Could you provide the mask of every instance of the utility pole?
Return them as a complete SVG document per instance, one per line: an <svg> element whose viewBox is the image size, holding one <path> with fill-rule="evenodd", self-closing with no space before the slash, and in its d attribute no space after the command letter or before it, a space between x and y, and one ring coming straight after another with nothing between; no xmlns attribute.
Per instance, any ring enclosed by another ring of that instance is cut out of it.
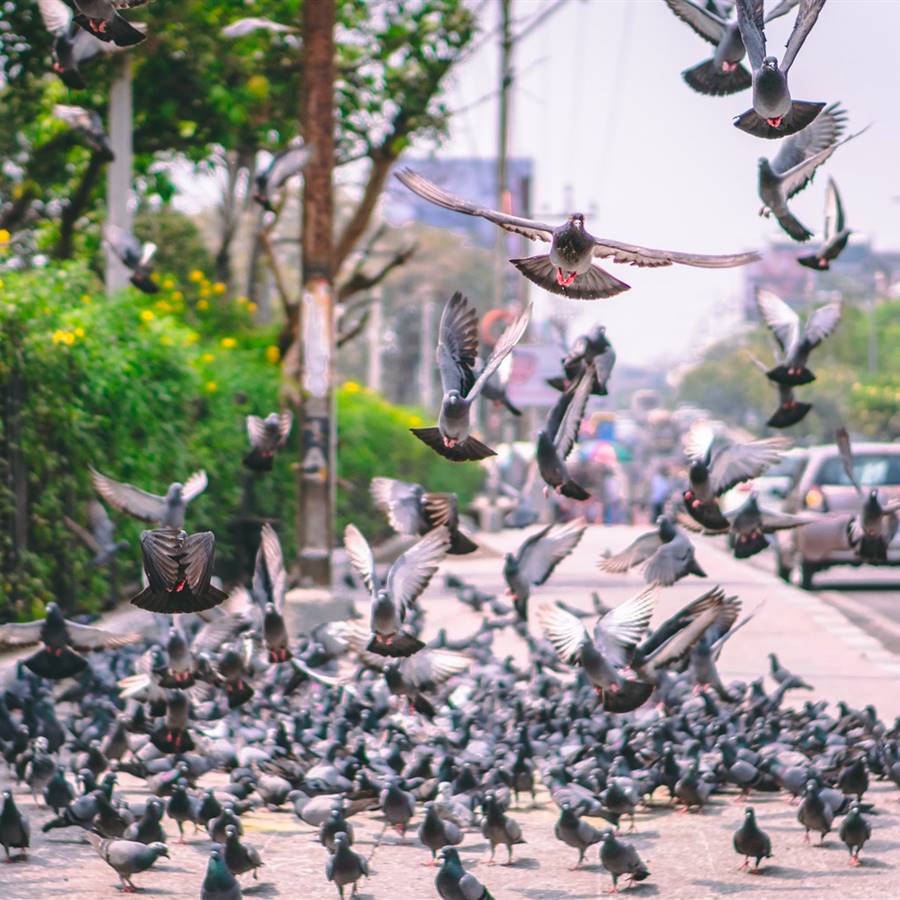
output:
<svg viewBox="0 0 900 900"><path fill-rule="evenodd" d="M511 12L512 0L501 0L501 23L500 46L498 136L497 165L497 209L507 213L511 212L511 201L508 189L508 168L510 101L510 90L513 78L512 71L512 53L514 40L511 25ZM497 228L495 244L494 277L494 308L501 307L505 299L505 289L507 258L506 232Z"/></svg>
<svg viewBox="0 0 900 900"><path fill-rule="evenodd" d="M298 336L301 364L301 387L298 414L301 435L297 532L300 569L305 583L329 587L331 580L331 553L334 530L336 447L336 426L333 388L335 347L333 269L334 73L335 0L316 0L302 5L301 103L300 130L307 144L317 149L304 173L301 246L303 283Z"/></svg>
<svg viewBox="0 0 900 900"><path fill-rule="evenodd" d="M133 160L132 133L132 79L130 55L124 52L121 56L118 73L111 85L108 112L108 130L114 159L107 168L107 222L129 232L132 228L132 217L129 200L131 193ZM105 281L107 295L128 286L130 272L114 253L107 247Z"/></svg>

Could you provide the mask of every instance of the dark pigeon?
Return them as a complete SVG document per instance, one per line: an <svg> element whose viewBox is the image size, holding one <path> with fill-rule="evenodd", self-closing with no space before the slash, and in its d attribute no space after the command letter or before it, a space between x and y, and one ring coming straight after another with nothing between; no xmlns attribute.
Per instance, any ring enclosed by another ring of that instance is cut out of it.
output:
<svg viewBox="0 0 900 900"><path fill-rule="evenodd" d="M570 477L565 461L573 449L579 434L586 407L593 385L593 374L587 371L578 381L564 392L551 409L544 427L538 434L536 449L536 458L540 474L545 483L545 496L552 489L563 496L582 501L589 499L591 494Z"/></svg>
<svg viewBox="0 0 900 900"><path fill-rule="evenodd" d="M843 819L839 828L839 837L847 847L850 854L849 865L856 867L862 865L859 856L860 851L871 836L871 827L868 821L862 815L859 804L854 804L847 815Z"/></svg>
<svg viewBox="0 0 900 900"><path fill-rule="evenodd" d="M286 181L302 172L308 164L312 156L311 148L299 142L274 155L267 168L261 171L256 175L253 199L269 212L275 212L271 197ZM226 34L227 28L222 33L229 37L238 36L237 34ZM239 20L245 22L262 20ZM232 23L231 28L240 23ZM287 26L283 26L284 30L289 30Z"/></svg>
<svg viewBox="0 0 900 900"><path fill-rule="evenodd" d="M132 272L130 280L133 285L145 294L156 294L160 288L152 276L154 271L152 261L157 248L153 242L141 242L136 236L113 224L106 224L104 228L104 240L106 244L119 260Z"/></svg>
<svg viewBox="0 0 900 900"><path fill-rule="evenodd" d="M211 853L204 879L202 883L200 896L201 900L241 900L242 892L236 879L227 866L221 849L213 849Z"/></svg>
<svg viewBox="0 0 900 900"><path fill-rule="evenodd" d="M435 886L442 900L494 900L493 896L484 885L479 882L477 878L464 870L457 850L453 847L446 847L440 851L441 865L435 879Z"/></svg>
<svg viewBox="0 0 900 900"><path fill-rule="evenodd" d="M353 894L357 894L357 885L358 881L369 874L369 868L365 857L350 848L346 834L338 834L335 838L335 850L326 863L326 878L337 886L341 900L345 897L344 889L348 884L353 886Z"/></svg>
<svg viewBox="0 0 900 900"><path fill-rule="evenodd" d="M21 850L21 856L23 860L27 859L27 852L30 845L30 827L28 819L18 809L13 798L11 790L5 789L2 793L3 804L0 810L0 845L4 847L6 863L11 861L10 849Z"/></svg>
<svg viewBox="0 0 900 900"><path fill-rule="evenodd" d="M744 820L733 836L733 845L736 853L743 855L745 859L741 869L748 869L751 857L755 860L755 865L751 872L755 874L759 873L761 860L772 856L771 840L767 834L758 827L753 808L749 806L745 811Z"/></svg>
<svg viewBox="0 0 900 900"><path fill-rule="evenodd" d="M169 858L168 849L164 843L154 842L147 844L127 839L105 838L91 832L87 832L88 839L102 860L108 864L119 876L122 892L135 892L137 889L130 879L134 876L151 868L160 857Z"/></svg>
<svg viewBox="0 0 900 900"><path fill-rule="evenodd" d="M129 47L144 41L146 36L143 31L134 26L118 13L118 9L129 9L143 5L150 0L74 0L76 11L74 18L75 22L99 40L112 43L119 47Z"/></svg>
<svg viewBox="0 0 900 900"><path fill-rule="evenodd" d="M255 472L271 471L275 452L284 447L290 434L293 422L293 414L289 411L271 412L264 419L250 414L246 418L246 428L251 450L243 459L243 465Z"/></svg>
<svg viewBox="0 0 900 900"><path fill-rule="evenodd" d="M636 882L646 880L651 874L642 861L634 845L625 842L619 841L611 830L607 830L600 848L600 864L611 874L613 881L613 891L617 891L619 878L625 875L629 880L629 888Z"/></svg>
<svg viewBox="0 0 900 900"><path fill-rule="evenodd" d="M851 231L846 225L844 209L836 183L829 177L826 191L824 225L821 245L815 253L798 257L798 264L817 271L826 271L830 269L831 263L837 259L846 247Z"/></svg>

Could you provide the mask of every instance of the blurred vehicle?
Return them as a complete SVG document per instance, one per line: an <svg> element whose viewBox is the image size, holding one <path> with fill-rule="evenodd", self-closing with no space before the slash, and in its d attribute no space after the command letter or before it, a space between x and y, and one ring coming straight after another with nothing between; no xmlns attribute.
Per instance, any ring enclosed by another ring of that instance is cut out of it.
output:
<svg viewBox="0 0 900 900"><path fill-rule="evenodd" d="M723 511L728 512L738 507L745 502L751 492L755 492L760 506L764 509L776 512L782 511L786 500L795 481L803 470L808 454L807 448L794 448L789 450L783 459L771 467L762 475L752 480L740 483L722 496L721 505Z"/></svg>
<svg viewBox="0 0 900 900"><path fill-rule="evenodd" d="M861 501L845 472L837 447L833 444L808 448L805 452L805 462L798 472L782 506L784 513L823 515L846 512L847 521L859 509ZM784 580L789 580L794 569L799 569L801 587L811 589L815 573L836 565L861 565L852 548L828 551L824 557L814 544L816 524L775 535L776 573ZM886 502L900 498L900 444L876 443L854 444L854 475L863 489L878 488L881 501ZM900 566L900 532L888 548L887 565Z"/></svg>

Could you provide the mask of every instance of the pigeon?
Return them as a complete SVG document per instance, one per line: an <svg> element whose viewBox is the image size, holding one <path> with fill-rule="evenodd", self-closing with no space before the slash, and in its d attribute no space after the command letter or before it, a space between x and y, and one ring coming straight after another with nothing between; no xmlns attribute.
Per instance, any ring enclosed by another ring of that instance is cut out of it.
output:
<svg viewBox="0 0 900 900"><path fill-rule="evenodd" d="M699 4L691 0L665 0L674 14L689 26L697 34L716 48L712 57L682 72L683 80L696 92L707 95L718 96L730 95L749 88L752 83L751 75L740 63L746 53L737 20L723 17L720 10ZM766 15L764 21L768 22L788 12L800 0L784 0Z"/></svg>
<svg viewBox="0 0 900 900"><path fill-rule="evenodd" d="M782 665L774 652L770 652L768 656L770 664L770 673L772 678L780 685L788 685L792 688L797 688L809 690L813 690L813 686L809 684L803 679L793 673Z"/></svg>
<svg viewBox="0 0 900 900"><path fill-rule="evenodd" d="M75 22L99 40L112 43L119 47L127 47L135 45L145 40L146 35L119 14L118 9L129 9L143 5L150 0L73 0L77 11L74 17Z"/></svg>
<svg viewBox="0 0 900 900"><path fill-rule="evenodd" d="M257 31L263 30L273 33L292 34L298 32L296 28L276 22L270 19L259 17L244 17L230 23L222 29L221 33L225 37L233 39L242 37Z"/></svg>
<svg viewBox="0 0 900 900"><path fill-rule="evenodd" d="M443 394L437 427L418 427L410 429L413 434L446 459L456 462L479 460L495 455L495 452L469 433L472 406L485 384L523 336L530 322L531 306L527 307L505 330L496 343L489 358L476 379L474 369L477 353L477 314L462 294L455 292L447 303L441 318L436 355L441 378Z"/></svg>
<svg viewBox="0 0 900 900"><path fill-rule="evenodd" d="M657 530L643 533L621 552L601 559L598 565L601 570L610 573L622 573L644 562L643 574L647 583L669 586L689 574L706 577L705 573L695 559L693 546L686 536L668 516L660 516L657 521Z"/></svg>
<svg viewBox="0 0 900 900"><path fill-rule="evenodd" d="M618 879L624 875L629 878L628 888L636 882L646 880L651 874L642 861L634 845L620 841L616 838L612 830L606 830L601 846L599 858L602 866L609 872L613 880L613 887L612 892L618 892Z"/></svg>
<svg viewBox="0 0 900 900"><path fill-rule="evenodd" d="M394 829L403 838L409 822L415 814L416 801L414 795L408 791L402 789L398 781L394 779L379 793L379 805L388 825Z"/></svg>
<svg viewBox="0 0 900 900"><path fill-rule="evenodd" d="M157 248L153 242L141 242L136 236L113 224L105 224L104 229L104 241L116 257L131 271L130 282L144 294L156 294L159 290L159 286L153 277L153 269L152 260Z"/></svg>
<svg viewBox="0 0 900 900"><path fill-rule="evenodd" d="M344 818L343 804L340 800L331 810L328 819L321 824L319 832L319 842L331 852L335 850L335 838L337 834L343 833L347 836L348 844L353 845L354 836L352 824Z"/></svg>
<svg viewBox="0 0 900 900"><path fill-rule="evenodd" d="M468 657L451 651L435 649L425 649L399 660L391 659L383 664L383 669L386 683L391 693L407 699L413 709L431 719L435 716L436 710L424 694L434 690L453 676L465 671L471 666L472 660Z"/></svg>
<svg viewBox="0 0 900 900"><path fill-rule="evenodd" d="M242 892L235 877L228 868L224 860L224 852L220 849L212 849L201 889L200 900L241 900Z"/></svg>
<svg viewBox="0 0 900 900"><path fill-rule="evenodd" d="M493 865L497 845L502 844L506 845L508 853L507 865L512 863L514 845L527 843L522 836L521 827L501 810L494 793L490 792L485 795L482 805L483 815L481 827L482 836L490 842L491 852L488 865Z"/></svg>
<svg viewBox="0 0 900 900"><path fill-rule="evenodd" d="M277 533L268 522L261 527L260 545L257 552L253 578L252 593L262 611L262 634L270 663L288 662L292 657L288 632L284 617L285 600L287 592L287 578L282 549Z"/></svg>
<svg viewBox="0 0 900 900"><path fill-rule="evenodd" d="M27 852L30 845L30 825L27 817L20 812L15 803L10 789L4 789L2 793L3 802L0 811L0 843L4 847L6 863L12 861L9 849L17 849L22 851L20 856L23 860L27 859Z"/></svg>
<svg viewBox="0 0 900 900"><path fill-rule="evenodd" d="M744 443L734 442L718 449L713 454L714 432L707 424L696 422L690 429L685 440L685 450L692 461L689 471L690 486L681 493L685 508L690 517L703 527L713 529L727 529L730 525L718 506L718 498L740 483L756 478L781 459L789 445L787 440L778 437L757 440Z"/></svg>
<svg viewBox="0 0 900 900"><path fill-rule="evenodd" d="M579 817L569 802L564 802L561 807L560 816L555 826L554 832L557 839L577 850L579 854L577 862L571 869L578 869L584 861L585 853L589 847L600 842L604 836L601 831Z"/></svg>
<svg viewBox="0 0 900 900"><path fill-rule="evenodd" d="M838 302L830 303L816 309L808 318L802 329L798 314L776 295L764 290L757 290L756 295L756 304L761 317L772 333L781 351L781 362L766 373L769 379L779 384L798 386L815 381L815 376L808 368L809 354L837 329L842 317L842 304Z"/></svg>
<svg viewBox="0 0 900 900"><path fill-rule="evenodd" d="M40 677L52 680L58 680L76 675L87 667L87 660L76 651L85 651L116 648L137 642L141 637L138 633L118 634L98 628L84 625L65 619L54 601L47 605L45 618L31 622L0 625L0 648L21 647L42 643L44 647L24 661L24 665Z"/></svg>
<svg viewBox="0 0 900 900"><path fill-rule="evenodd" d="M759 260L759 254L754 252L724 255L707 255L658 250L595 237L585 230L583 214L573 213L562 226L556 227L474 205L443 190L408 168L395 175L403 184L420 197L438 206L465 214L484 218L507 231L551 244L549 254L510 261L525 277L546 290L573 299L605 299L627 290L629 286L593 263L594 258L611 258L614 262L652 268L677 264L706 268L728 268L747 264Z"/></svg>
<svg viewBox="0 0 900 900"><path fill-rule="evenodd" d="M586 524L582 518L568 523L546 526L528 537L520 546L515 554L507 553L504 559L503 575L507 585L506 595L511 596L520 621L527 622L528 602L532 586L540 586L546 582L558 564L575 549L585 532Z"/></svg>
<svg viewBox="0 0 900 900"><path fill-rule="evenodd" d="M843 205L834 179L829 177L826 192L823 236L820 248L813 254L798 257L797 263L820 272L829 270L831 263L837 259L846 247L851 231L846 225Z"/></svg>
<svg viewBox="0 0 900 900"><path fill-rule="evenodd" d="M569 665L580 665L599 697L605 699L607 694L616 694L622 691L627 681L621 671L630 664L633 651L649 626L658 592L651 586L599 618L590 634L579 619L555 605L544 605L539 608L538 619L546 637L553 646L561 660ZM614 705L617 698L612 697L609 704ZM651 693L647 689L645 698Z"/></svg>
<svg viewBox="0 0 900 900"><path fill-rule="evenodd" d="M142 817L128 826L123 835L123 839L127 841L134 841L144 844L165 844L165 835L161 822L164 810L162 802L157 797L151 797L147 802Z"/></svg>
<svg viewBox="0 0 900 900"><path fill-rule="evenodd" d="M774 215L782 229L795 241L804 242L812 238L812 232L791 213L787 203L810 183L819 167L827 161L837 148L863 133L866 128L840 140L846 121L846 111L836 102L823 111L815 123L783 142L773 160L761 156L758 162L758 194L762 203L760 215L766 217Z"/></svg>
<svg viewBox="0 0 900 900"><path fill-rule="evenodd" d="M478 547L459 527L458 501L455 494L447 492L428 492L420 485L384 477L375 477L370 484L370 491L374 505L385 514L392 528L400 534L423 536L434 529L443 525L447 526L450 534L449 555L462 555L474 552Z"/></svg>
<svg viewBox="0 0 900 900"><path fill-rule="evenodd" d="M55 116L84 138L88 145L98 156L102 161L112 161L114 157L101 117L96 111L77 106L56 104L53 111Z"/></svg>
<svg viewBox="0 0 900 900"><path fill-rule="evenodd" d="M256 472L272 471L274 453L285 446L293 424L293 415L289 410L280 412L272 412L263 419L254 415L247 415L246 420L246 429L251 448L250 452L243 457L244 466Z"/></svg>
<svg viewBox="0 0 900 900"><path fill-rule="evenodd" d="M842 769L838 777L837 787L843 794L856 795L857 801L861 803L863 794L868 790L869 782L865 756L859 756Z"/></svg>
<svg viewBox="0 0 900 900"><path fill-rule="evenodd" d="M460 827L451 821L443 819L439 814L437 806L433 802L425 803L425 816L418 830L419 841L431 851L432 857L431 866L436 863L438 851L445 847L462 843L463 833Z"/></svg>
<svg viewBox="0 0 900 900"><path fill-rule="evenodd" d="M458 851L453 847L445 847L440 852L441 866L435 877L435 886L440 897L444 900L494 900L493 896L485 886L481 884L475 876L465 871L461 863Z"/></svg>
<svg viewBox="0 0 900 900"><path fill-rule="evenodd" d="M598 396L608 396L607 384L615 364L616 354L607 336L605 326L599 325L587 334L580 336L574 343L562 361L564 377L547 379L550 386L561 391L569 389L585 372L589 372L593 380L591 394Z"/></svg>
<svg viewBox="0 0 900 900"><path fill-rule="evenodd" d="M839 837L847 847L850 854L849 865L857 868L862 865L859 854L865 843L871 836L871 827L868 821L863 817L859 803L854 803L850 811L843 819L839 828Z"/></svg>
<svg viewBox="0 0 900 900"><path fill-rule="evenodd" d="M116 481L91 468L92 481L97 492L114 508L142 521L155 524L164 528L183 529L186 506L207 488L207 474L201 470L191 475L185 483L175 482L170 484L164 496L155 495L144 491L130 484Z"/></svg>
<svg viewBox="0 0 900 900"><path fill-rule="evenodd" d="M502 406L515 417L522 417L522 411L512 403L508 394L509 379L512 368L512 356L507 356L494 375L484 385L482 389L482 396L493 404Z"/></svg>
<svg viewBox="0 0 900 900"><path fill-rule="evenodd" d="M861 508L851 520L848 531L850 544L854 549L860 561L875 564L887 562L887 550L898 530L898 518L897 514L900 509L900 500L895 500L887 504L882 504L879 499L878 490L874 488L864 492L857 478L849 435L843 426L836 432L836 441L844 469L851 484L862 502Z"/></svg>
<svg viewBox="0 0 900 900"><path fill-rule="evenodd" d="M570 477L565 461L571 452L578 436L594 381L592 372L587 372L562 394L551 409L544 427L537 436L536 456L539 472L546 485L543 493L548 494L551 488L559 494L581 502L590 498L590 493Z"/></svg>
<svg viewBox="0 0 900 900"><path fill-rule="evenodd" d="M798 809L797 819L805 827L805 840L808 844L810 830L820 833L820 845L824 844L825 837L831 829L834 813L831 806L822 797L815 781L809 780L806 785L803 797Z"/></svg>
<svg viewBox="0 0 900 900"><path fill-rule="evenodd" d="M747 806L742 824L733 834L733 845L736 853L745 857L741 870L749 869L750 858L755 858L755 866L750 872L757 875L760 871L760 863L763 858L771 858L772 854L771 841L768 835L760 829L756 821L754 809Z"/></svg>
<svg viewBox="0 0 900 900"><path fill-rule="evenodd" d="M778 406L773 414L769 418L766 424L770 427L780 429L790 427L803 420L812 408L812 404L798 401L795 395L793 386L788 384L776 383L779 400ZM770 368L749 352L745 350L745 354L754 365L762 372L767 374Z"/></svg>
<svg viewBox="0 0 900 900"><path fill-rule="evenodd" d="M383 585L378 581L371 547L356 527L350 523L344 531L344 543L352 566L363 582L371 597L370 628L372 635L366 649L383 656L408 656L424 647L423 643L402 628L410 609L428 585L449 547L450 539L447 527L442 525L431 531L397 558L390 568Z"/></svg>
<svg viewBox="0 0 900 900"><path fill-rule="evenodd" d="M184 823L189 822L194 824L195 832L202 820L199 801L188 793L185 784L180 783L173 785L166 809L167 816L175 821L179 831L179 843L184 843Z"/></svg>
<svg viewBox="0 0 900 900"><path fill-rule="evenodd" d="M234 826L225 826L226 837L224 845L224 860L231 873L236 876L252 871L254 880L258 880L257 869L263 865L260 854L255 848L241 843L237 830Z"/></svg>
<svg viewBox="0 0 900 900"><path fill-rule="evenodd" d="M101 567L110 563L118 553L128 548L130 544L125 540L115 541L113 524L104 506L98 500L90 500L88 507L89 530L85 528L67 516L63 517L65 524L95 555L90 562L91 567Z"/></svg>
<svg viewBox="0 0 900 900"><path fill-rule="evenodd" d="M226 594L211 583L216 538L212 532L200 532L189 535L183 530L165 528L141 533L140 540L144 568L148 581L148 585L131 598L131 603L140 608L159 613L174 613L199 612L218 605L227 598Z"/></svg>
<svg viewBox="0 0 900 900"><path fill-rule="evenodd" d="M344 889L346 885L353 885L353 895L357 894L357 882L362 878L369 875L369 867L366 859L350 847L346 834L341 833L335 836L335 850L326 863L326 876L328 880L334 882L338 889L341 900L345 898Z"/></svg>
<svg viewBox="0 0 900 900"><path fill-rule="evenodd" d="M43 797L46 805L53 809L55 815L59 815L61 809L65 808L75 800L75 793L72 786L65 777L65 769L60 766L55 769L54 774L43 790Z"/></svg>
<svg viewBox="0 0 900 900"><path fill-rule="evenodd" d="M86 836L102 860L106 863L118 874L123 892L136 892L137 888L131 881L132 876L150 869L160 857L169 858L168 848L161 842L145 843L128 839L106 838L88 831Z"/></svg>
<svg viewBox="0 0 900 900"><path fill-rule="evenodd" d="M774 139L791 135L807 127L821 112L826 103L793 100L788 89L787 74L825 4L825 0L800 0L797 16L780 63L775 57L766 55L765 19L763 13L763 0L737 0L737 21L741 37L751 65L753 96L751 108L734 119L734 126L756 137Z"/></svg>
<svg viewBox="0 0 900 900"><path fill-rule="evenodd" d="M288 180L304 170L312 157L312 148L302 143L290 146L274 155L267 168L256 174L253 199L269 212L275 211L272 201L272 194ZM246 23L252 21L257 22L264 21L244 19L227 27L233 29L241 22ZM229 37L238 35L225 34Z"/></svg>

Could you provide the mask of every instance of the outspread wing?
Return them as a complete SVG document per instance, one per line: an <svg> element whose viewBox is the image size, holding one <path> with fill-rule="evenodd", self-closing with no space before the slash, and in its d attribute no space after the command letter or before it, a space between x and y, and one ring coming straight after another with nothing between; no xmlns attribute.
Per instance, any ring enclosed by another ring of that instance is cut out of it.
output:
<svg viewBox="0 0 900 900"><path fill-rule="evenodd" d="M780 144L778 152L772 160L771 165L774 172L782 174L829 147L840 139L846 126L847 114L839 102L834 102L824 109L811 124L783 140Z"/></svg>
<svg viewBox="0 0 900 900"><path fill-rule="evenodd" d="M593 375L590 369L586 369L574 389L571 401L566 408L554 437L554 443L560 457L565 460L570 453L577 439L585 412L593 387Z"/></svg>
<svg viewBox="0 0 900 900"><path fill-rule="evenodd" d="M405 168L395 175L404 185L421 198L438 206L454 211L483 218L510 232L522 235L529 239L550 242L552 238L553 227L531 220L504 214L487 208L479 207L440 188L409 168Z"/></svg>
<svg viewBox="0 0 900 900"><path fill-rule="evenodd" d="M159 522L165 514L166 508L164 498L147 492L130 484L118 482L91 468L90 472L95 489L113 508L147 522Z"/></svg>
<svg viewBox="0 0 900 900"><path fill-rule="evenodd" d="M443 391L457 390L464 395L468 393L474 381L473 369L476 363L478 346L478 317L475 309L461 293L455 292L444 308L440 322L438 343L436 353Z"/></svg>
<svg viewBox="0 0 900 900"><path fill-rule="evenodd" d="M420 511L420 501L424 493L423 488L419 485L384 477L375 477L370 484L370 492L375 506L385 514L392 528L400 534L418 535L424 523Z"/></svg>
<svg viewBox="0 0 900 900"><path fill-rule="evenodd" d="M0 649L33 645L39 642L41 629L44 623L44 619L32 622L24 623L11 623L0 625Z"/></svg>
<svg viewBox="0 0 900 900"><path fill-rule="evenodd" d="M275 156L269 168L267 175L268 187L270 191L278 188L290 178L302 172L309 162L312 156L312 149L306 145L298 145L287 148Z"/></svg>
<svg viewBox="0 0 900 900"><path fill-rule="evenodd" d="M643 533L620 553L601 559L598 564L600 569L609 573L622 573L650 558L660 547L662 543L657 530Z"/></svg>
<svg viewBox="0 0 900 900"><path fill-rule="evenodd" d="M648 628L652 617L658 592L655 586L651 586L613 609L597 621L594 630L594 641L601 648L604 655L613 665L622 666L626 661L626 652L636 645Z"/></svg>
<svg viewBox="0 0 900 900"><path fill-rule="evenodd" d="M518 555L520 573L530 584L539 585L545 583L559 563L574 550L585 532L586 526L584 519L579 518L568 523L553 526L535 536L537 540L530 539L523 543Z"/></svg>
<svg viewBox="0 0 900 900"><path fill-rule="evenodd" d="M773 437L745 443L732 444L715 455L710 470L710 480L712 488L716 495L721 495L739 483L759 476L769 467L779 461L790 445L790 441L780 437Z"/></svg>
<svg viewBox="0 0 900 900"><path fill-rule="evenodd" d="M260 446L266 437L266 431L264 422L262 418L255 415L251 414L246 416L246 430L251 446L256 447Z"/></svg>
<svg viewBox="0 0 900 900"><path fill-rule="evenodd" d="M47 31L54 35L60 35L67 30L72 19L72 9L62 0L38 0L38 5L40 16Z"/></svg>
<svg viewBox="0 0 900 900"><path fill-rule="evenodd" d="M398 558L391 567L387 576L386 587L395 603L401 607L414 602L421 593L425 590L450 546L449 531L444 525L431 531L418 541Z"/></svg>
<svg viewBox="0 0 900 900"><path fill-rule="evenodd" d="M268 523L262 525L260 549L262 551L274 606L279 613L283 612L285 596L287 591L287 577L281 544L275 529Z"/></svg>
<svg viewBox="0 0 900 900"><path fill-rule="evenodd" d="M851 483L854 487L858 495L862 496L863 492L854 471L853 456L849 435L845 427L840 427L836 433L836 442L840 455L844 469Z"/></svg>
<svg viewBox="0 0 900 900"><path fill-rule="evenodd" d="M457 527L459 519L456 494L448 492L423 493L422 501L427 520L428 527L433 528L441 525L445 525L452 530Z"/></svg>
<svg viewBox="0 0 900 900"><path fill-rule="evenodd" d="M742 39L753 71L758 71L761 67L766 54L766 41L764 29L764 17L763 0L737 0L737 20Z"/></svg>
<svg viewBox="0 0 900 900"><path fill-rule="evenodd" d="M94 553L100 553L102 548L91 532L86 529L67 515L63 515L63 520L66 526Z"/></svg>
<svg viewBox="0 0 900 900"><path fill-rule="evenodd" d="M187 582L195 594L202 594L209 588L213 567L215 552L215 535L210 531L188 535L185 539L182 548L183 557L181 562L184 568Z"/></svg>
<svg viewBox="0 0 900 900"><path fill-rule="evenodd" d="M175 557L179 550L179 533L171 529L161 529L141 532L140 540L144 569L147 576L150 588L154 591L166 590L175 585L178 573L178 562Z"/></svg>
<svg viewBox="0 0 900 900"><path fill-rule="evenodd" d="M824 223L823 242L828 242L845 228L845 216L841 199L837 186L833 179L829 176L826 192Z"/></svg>
<svg viewBox="0 0 900 900"><path fill-rule="evenodd" d="M295 28L261 17L245 17L237 20L224 27L221 32L224 37L233 39L245 36L255 31L264 30L275 33L296 32Z"/></svg>
<svg viewBox="0 0 900 900"><path fill-rule="evenodd" d="M351 565L362 580L367 590L371 593L375 590L377 582L374 559L371 548L369 544L355 525L348 524L344 532L344 545L350 559Z"/></svg>
<svg viewBox="0 0 900 900"><path fill-rule="evenodd" d="M614 262L642 267L663 267L676 264L705 268L725 268L739 266L758 261L761 257L756 251L734 254L696 254L656 249L614 241L609 239L593 237L595 245L593 255L599 258L611 258Z"/></svg>
<svg viewBox="0 0 900 900"><path fill-rule="evenodd" d="M773 293L761 289L756 291L756 304L760 315L765 323L772 333L783 353L787 354L797 343L799 335L800 324L798 315L782 300Z"/></svg>
<svg viewBox="0 0 900 900"><path fill-rule="evenodd" d="M578 662L580 648L585 640L589 640L589 636L581 621L573 615L555 604L542 604L538 609L537 618L546 638L553 646L557 654L563 662L572 665Z"/></svg>
<svg viewBox="0 0 900 900"><path fill-rule="evenodd" d="M400 666L403 678L419 689L427 689L436 687L446 681L454 675L463 672L471 666L472 659L462 654L442 649L428 649L420 651L401 661Z"/></svg>
<svg viewBox="0 0 900 900"><path fill-rule="evenodd" d="M794 26L786 44L786 49L781 61L781 67L784 72L788 71L802 46L813 27L821 11L825 4L826 0L801 0L797 17Z"/></svg>
<svg viewBox="0 0 900 900"><path fill-rule="evenodd" d="M685 436L683 442L684 451L690 459L702 462L708 462L710 458L710 453L715 436L715 432L708 422L697 420L691 426Z"/></svg>
<svg viewBox="0 0 900 900"><path fill-rule="evenodd" d="M187 503L199 496L206 488L208 484L208 480L205 471L199 470L191 475L183 484L181 493L183 501Z"/></svg>
<svg viewBox="0 0 900 900"><path fill-rule="evenodd" d="M530 303L504 331L499 338L473 386L467 393L467 399L472 400L477 397L487 382L523 336L529 325L532 307Z"/></svg>
<svg viewBox="0 0 900 900"><path fill-rule="evenodd" d="M104 629L83 625L66 619L66 627L70 637L72 648L81 651L103 648L114 649L134 643L142 639L142 635L138 633L118 634Z"/></svg>
<svg viewBox="0 0 900 900"><path fill-rule="evenodd" d="M108 223L104 226L103 233L104 239L107 244L126 266L133 269L139 263L142 253L142 244L134 235L118 226Z"/></svg>
<svg viewBox="0 0 900 900"><path fill-rule="evenodd" d="M842 305L839 301L821 307L814 311L808 320L804 330L803 341L807 348L811 349L817 346L827 337L834 332L841 320L842 314Z"/></svg>
<svg viewBox="0 0 900 900"><path fill-rule="evenodd" d="M707 9L689 0L665 0L667 5L677 17L690 26L695 33L705 40L714 45L718 45L721 41L725 31L725 23L719 16Z"/></svg>

